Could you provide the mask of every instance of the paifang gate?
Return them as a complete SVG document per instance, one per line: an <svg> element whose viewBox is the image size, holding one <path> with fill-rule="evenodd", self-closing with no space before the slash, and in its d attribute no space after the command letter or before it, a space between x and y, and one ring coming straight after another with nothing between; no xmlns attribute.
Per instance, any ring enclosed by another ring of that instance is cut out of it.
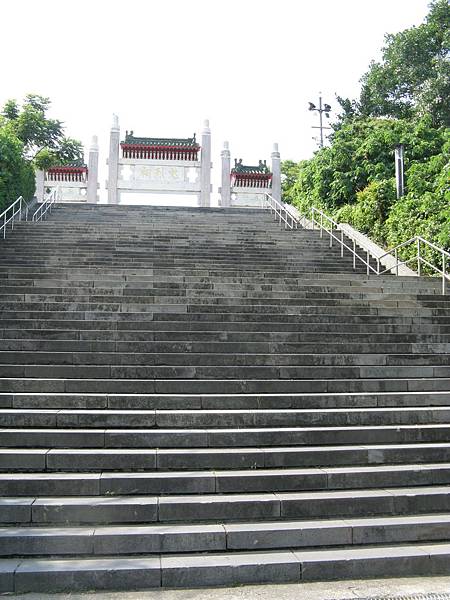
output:
<svg viewBox="0 0 450 600"><path fill-rule="evenodd" d="M120 141L120 131L118 117L114 116L111 130L108 166L109 170L107 184L109 204L119 204L122 193L186 194L197 196L199 207L210 207L211 185L211 134L208 121L204 121L204 128L201 135L201 145L197 142L195 133L192 138L156 138L135 136L133 131L126 131L124 139Z"/></svg>

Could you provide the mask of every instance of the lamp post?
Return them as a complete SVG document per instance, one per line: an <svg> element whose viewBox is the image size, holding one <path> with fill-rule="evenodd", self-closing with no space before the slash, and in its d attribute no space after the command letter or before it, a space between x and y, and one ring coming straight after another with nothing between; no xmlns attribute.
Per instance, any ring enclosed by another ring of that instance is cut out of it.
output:
<svg viewBox="0 0 450 600"><path fill-rule="evenodd" d="M404 148L403 144L398 144L395 148L395 167L396 183L397 197L398 199L403 196L405 192L404 183Z"/></svg>
<svg viewBox="0 0 450 600"><path fill-rule="evenodd" d="M327 118L329 118L329 114L331 110L331 106L326 103L322 103L322 99L321 92L319 92L319 107L317 108L315 104L309 101L309 111L317 111L319 114L319 120L320 126L312 126L312 128L316 128L320 130L320 148L323 148L324 140L323 130L332 128L323 125L323 112Z"/></svg>

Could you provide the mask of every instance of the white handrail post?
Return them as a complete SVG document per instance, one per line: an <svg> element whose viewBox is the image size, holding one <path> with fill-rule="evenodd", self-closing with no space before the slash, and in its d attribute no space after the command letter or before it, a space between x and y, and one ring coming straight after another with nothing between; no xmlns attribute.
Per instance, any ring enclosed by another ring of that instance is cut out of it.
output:
<svg viewBox="0 0 450 600"><path fill-rule="evenodd" d="M369 256L369 252L368 249L366 254L367 264L367 274L369 277L370 273L370 269Z"/></svg>
<svg viewBox="0 0 450 600"><path fill-rule="evenodd" d="M341 228L341 241L340 239L341 247L341 258L343 258L344 254L344 248L343 235L343 231Z"/></svg>
<svg viewBox="0 0 450 600"><path fill-rule="evenodd" d="M321 211L320 216L320 238L323 238L323 215Z"/></svg>
<svg viewBox="0 0 450 600"><path fill-rule="evenodd" d="M420 238L418 238L417 241L417 265L418 275L421 276L421 263L420 244Z"/></svg>
<svg viewBox="0 0 450 600"><path fill-rule="evenodd" d="M353 241L353 270L357 269L356 268L356 243L354 238Z"/></svg>
<svg viewBox="0 0 450 600"><path fill-rule="evenodd" d="M398 257L398 251L396 247L394 253L395 263L396 275L397 277L399 272Z"/></svg>
<svg viewBox="0 0 450 600"><path fill-rule="evenodd" d="M381 274L380 273L380 260L378 256L377 258L377 275Z"/></svg>
<svg viewBox="0 0 450 600"><path fill-rule="evenodd" d="M6 237L6 212L5 210L4 217L3 234L4 240Z"/></svg>

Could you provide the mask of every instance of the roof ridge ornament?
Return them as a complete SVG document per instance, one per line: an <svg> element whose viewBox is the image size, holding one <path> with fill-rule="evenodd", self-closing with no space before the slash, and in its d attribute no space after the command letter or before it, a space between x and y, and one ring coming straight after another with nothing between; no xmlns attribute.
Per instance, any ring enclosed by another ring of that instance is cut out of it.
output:
<svg viewBox="0 0 450 600"><path fill-rule="evenodd" d="M199 146L196 140L196 136L195 132L191 138L186 138L142 137L135 136L133 130L129 131L126 131L125 139L121 144L129 144L147 146L167 146L190 147L199 147Z"/></svg>

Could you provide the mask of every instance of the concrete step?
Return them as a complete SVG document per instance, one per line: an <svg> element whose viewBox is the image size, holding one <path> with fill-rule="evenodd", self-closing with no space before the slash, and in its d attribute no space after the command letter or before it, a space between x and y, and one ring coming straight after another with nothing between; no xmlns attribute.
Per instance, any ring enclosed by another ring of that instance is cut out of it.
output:
<svg viewBox="0 0 450 600"><path fill-rule="evenodd" d="M93 351L47 351L41 348L33 351L0 351L0 366L13 365L44 365L49 366L74 365L107 365L111 367L126 366L139 366L148 367L169 366L180 367L184 366L251 367L367 367L375 366L386 367L386 376L389 376L389 367L399 367L398 374L402 373L401 368L413 365L418 368L427 366L434 367L445 367L449 364L448 353L432 353L433 348L429 348L429 353L402 354L374 353L379 349L375 346L368 348L366 352L350 353L311 352L311 353L296 352L297 348L284 348L279 344L262 344L258 348L247 347L247 343L233 344L205 343L200 352L186 343L179 343L185 352L175 343L169 352L162 350L159 343L150 344L146 352L129 352L117 350L115 352Z"/></svg>
<svg viewBox="0 0 450 600"><path fill-rule="evenodd" d="M247 469L337 466L365 466L375 464L388 464L446 462L450 461L450 444L445 443L420 444L363 445L329 446L285 447L229 448L137 449L133 448L107 449L22 449L0 448L0 472L31 471L54 472L59 471L71 472L84 471L156 471L218 469Z"/></svg>
<svg viewBox="0 0 450 600"><path fill-rule="evenodd" d="M60 378L44 376L42 366L34 368L35 377L29 376L25 378L21 375L13 377L4 376L0 381L0 392L57 393L99 393L146 394L150 393L171 394L214 394L227 393L231 394L290 393L349 393L406 392L425 392L448 391L450 387L450 378L429 376L413 378L414 373L413 368L409 371L409 376L403 378L395 377L397 370L392 378L383 377L339 379L318 378L317 370L314 379L252 379L215 379L211 372L211 379L152 379L140 379L135 377L128 379L111 379L109 369L105 379L100 376L101 371L96 371L97 378L88 378L88 373L84 372L85 377L80 379L67 378L68 372L59 371ZM18 372L23 374L23 367L19 367Z"/></svg>
<svg viewBox="0 0 450 600"><path fill-rule="evenodd" d="M0 556L79 556L104 556L111 555L122 556L139 554L238 551L246 551L343 546L347 547L394 543L448 541L450 537L450 513L390 517L375 517L304 521L280 521L204 524L164 524L91 527L87 526L69 527L0 527Z"/></svg>
<svg viewBox="0 0 450 600"><path fill-rule="evenodd" d="M297 492L309 490L325 490L411 486L447 485L450 481L450 463L435 463L341 467L261 469L200 471L132 472L64 472L50 473L40 472L0 473L0 496L32 496L37 495L52 496L139 495L213 494L268 492Z"/></svg>
<svg viewBox="0 0 450 600"><path fill-rule="evenodd" d="M190 429L186 428L170 429L159 428L141 429L69 428L1 428L2 446L6 448L185 448L271 446L293 446L363 444L371 443L375 444L408 443L428 442L432 443L447 442L450 430L450 424L399 425L390 425L315 427L288 427L242 428Z"/></svg>
<svg viewBox="0 0 450 600"><path fill-rule="evenodd" d="M188 394L172 395L144 394L129 395L119 394L102 394L14 393L1 392L0 397L0 407L19 409L65 409L162 410L187 410L278 409L311 409L395 407L399 408L411 406L425 407L442 406L450 406L450 392L382 392L377 394L361 393L313 394L213 394L202 395Z"/></svg>
<svg viewBox="0 0 450 600"><path fill-rule="evenodd" d="M168 380L186 380L203 381L211 380L215 377L230 381L259 380L280 381L280 387L277 391L293 391L289 389L281 389L284 381L288 382L296 380L303 381L314 380L318 383L329 381L352 380L357 384L365 380L391 380L395 381L403 379L414 381L413 377L424 379L435 379L438 386L440 380L447 381L450 376L450 366L435 365L379 366L319 366L245 366L199 365L151 366L129 365L32 365L10 364L0 366L0 378L29 378L58 379L70 381L85 379L84 381L108 379L112 384L116 380L129 380L133 383L139 380L163 381ZM296 391L341 391L326 387L328 390L300 389ZM207 391L213 393L219 389L208 389ZM348 391L360 391L350 387ZM445 389L434 386L430 389ZM175 391L167 389L168 394ZM0 391L6 391L2 386ZM194 392L200 392L200 387ZM72 391L66 388L62 391ZM154 391L148 388L144 391ZM84 391L95 391L90 389Z"/></svg>
<svg viewBox="0 0 450 600"><path fill-rule="evenodd" d="M122 590L170 587L226 586L270 582L286 583L344 578L355 579L363 573L365 577L394 576L413 576L435 574L449 574L449 547L447 543L423 544L399 545L387 545L372 547L345 547L338 549L305 550L301 549L265 552L172 555L145 555L138 558L44 559L11 559L0 562L3 589L8 592L55 592L93 590Z"/></svg>
<svg viewBox="0 0 450 600"><path fill-rule="evenodd" d="M436 486L426 486L391 488L269 493L264 492L245 494L231 494L152 496L139 495L129 496L116 496L10 497L0 497L0 521L1 525L38 526L101 524L202 523L218 522L229 523L250 520L262 523L274 521L281 523L286 520L330 519L330 514L337 518L360 518L366 516L389 516L394 517L430 513L448 513L450 505L450 486Z"/></svg>
<svg viewBox="0 0 450 600"><path fill-rule="evenodd" d="M164 428L168 429L177 428L225 428L304 427L313 426L333 427L391 425L445 424L450 422L450 405L427 407L381 407L310 409L240 409L149 410L135 409L130 410L108 409L28 409L22 408L12 409L4 408L0 409L0 427L91 428Z"/></svg>

